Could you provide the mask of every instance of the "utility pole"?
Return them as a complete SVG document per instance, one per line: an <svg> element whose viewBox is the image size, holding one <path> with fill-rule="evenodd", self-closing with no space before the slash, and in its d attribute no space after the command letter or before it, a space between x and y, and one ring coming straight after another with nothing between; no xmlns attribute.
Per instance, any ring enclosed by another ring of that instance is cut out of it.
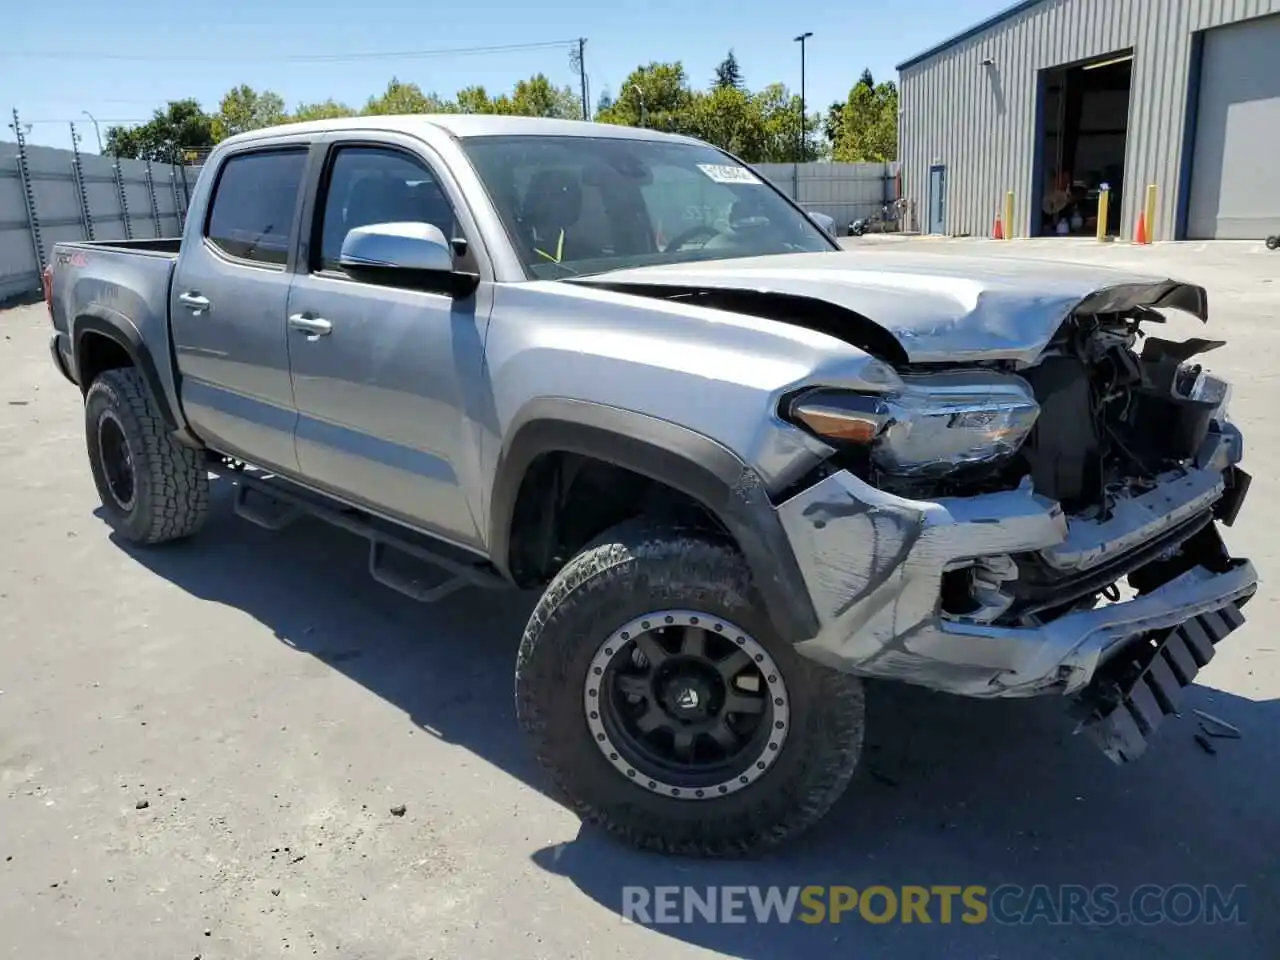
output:
<svg viewBox="0 0 1280 960"><path fill-rule="evenodd" d="M590 119L589 114L587 86L585 68L585 64L584 51L586 38L579 38L577 42L578 46L577 55L580 77L582 112L582 118L585 122Z"/></svg>
<svg viewBox="0 0 1280 960"><path fill-rule="evenodd" d="M813 32L809 31L795 37L794 41L800 43L801 62L800 104L801 108L800 125L800 141L797 156L797 162L803 162L807 153L806 148L807 143L806 136L807 119L805 93L805 43L807 39L813 36Z"/></svg>

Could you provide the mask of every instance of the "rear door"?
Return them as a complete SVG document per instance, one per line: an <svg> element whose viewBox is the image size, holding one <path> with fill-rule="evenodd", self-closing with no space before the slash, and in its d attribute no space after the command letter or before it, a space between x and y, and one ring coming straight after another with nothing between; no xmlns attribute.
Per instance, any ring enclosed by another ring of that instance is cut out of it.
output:
<svg viewBox="0 0 1280 960"><path fill-rule="evenodd" d="M243 149L224 158L212 186L203 222L185 236L171 293L170 314L184 409L197 434L216 448L262 466L294 474L298 468L293 436L297 415L293 400L285 317L291 276L288 270L308 162L309 143L295 143Z"/></svg>
<svg viewBox="0 0 1280 960"><path fill-rule="evenodd" d="M461 194L438 158L416 139L383 133L377 143L336 136L329 147L313 205L306 262L299 262L287 309L294 395L299 413L295 440L303 479L311 485L466 547L480 546L475 426L466 411L493 408L476 393L483 390L483 339L492 300L491 283L482 282L476 292L461 298L388 282L356 281L337 266L346 231L370 223L405 221L431 222L455 242L455 263L487 280L493 277L468 214L460 217Z"/></svg>

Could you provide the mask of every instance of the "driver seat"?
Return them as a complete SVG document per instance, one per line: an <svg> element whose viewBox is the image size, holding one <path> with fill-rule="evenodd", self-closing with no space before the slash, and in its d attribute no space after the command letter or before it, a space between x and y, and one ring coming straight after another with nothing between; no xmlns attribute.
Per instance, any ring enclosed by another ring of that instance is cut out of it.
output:
<svg viewBox="0 0 1280 960"><path fill-rule="evenodd" d="M543 169L533 175L525 192L521 220L526 228L528 242L533 251L539 250L553 258L559 253L559 259L565 261L583 258L583 251L569 230L580 220L582 209L582 187L578 178L573 172L563 169ZM540 254L534 253L534 263L547 260Z"/></svg>

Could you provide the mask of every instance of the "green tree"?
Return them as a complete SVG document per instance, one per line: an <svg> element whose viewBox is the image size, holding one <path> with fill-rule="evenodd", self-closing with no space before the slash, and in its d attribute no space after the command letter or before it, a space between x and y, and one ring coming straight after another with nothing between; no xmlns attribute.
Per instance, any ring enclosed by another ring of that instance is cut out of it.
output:
<svg viewBox="0 0 1280 960"><path fill-rule="evenodd" d="M366 115L384 115L451 112L453 105L442 100L435 93L427 94L415 83L403 83L393 76L385 91L381 95L370 97L366 103L362 113Z"/></svg>
<svg viewBox="0 0 1280 960"><path fill-rule="evenodd" d="M606 91L597 101L597 121L649 127L699 137L752 162L787 162L813 160L829 151L838 159L878 159L896 155L897 91L892 83L876 85L869 71L864 71L845 102L832 105L824 114L805 118L802 137L800 100L780 82L754 92L746 88L734 52L730 49L709 89L693 91L681 62L651 62L630 72L615 96ZM451 112L576 118L582 114L579 96L570 86L557 86L540 72L495 97L480 85L464 87L450 101L393 77L383 92L369 98L359 110L332 99L298 106L290 115L277 94L240 85L226 93L215 116L204 115L195 100L175 101L142 127L109 129L107 142L123 156L169 157L180 143L184 148L206 147L226 136L281 122L352 116Z"/></svg>
<svg viewBox="0 0 1280 960"><path fill-rule="evenodd" d="M493 103L484 86L470 86L458 91L455 98L458 112L469 114L490 114L495 112Z"/></svg>
<svg viewBox="0 0 1280 960"><path fill-rule="evenodd" d="M761 102L749 92L733 86L714 86L710 91L695 93L689 108L689 121L685 128L687 132L749 161L755 160L767 151L766 125Z"/></svg>
<svg viewBox="0 0 1280 960"><path fill-rule="evenodd" d="M529 79L517 82L510 98L503 96L498 100L499 108L494 112L518 115L567 119L581 118L582 112L581 99L567 86L556 88L544 74L538 73Z"/></svg>
<svg viewBox="0 0 1280 960"><path fill-rule="evenodd" d="M282 123L287 119L283 97L270 90L257 91L248 85L243 84L229 90L221 99L218 112L213 118L212 128L215 140L220 141L233 135Z"/></svg>
<svg viewBox="0 0 1280 960"><path fill-rule="evenodd" d="M122 157L172 163L188 162L196 153L214 145L213 118L205 114L194 97L170 102L164 110L155 110L151 120L136 127L112 126L106 131L106 152Z"/></svg>
<svg viewBox="0 0 1280 960"><path fill-rule="evenodd" d="M827 143L829 149L833 150L839 138L842 124L842 119L845 101L836 101L831 104L824 115L822 121L823 136Z"/></svg>
<svg viewBox="0 0 1280 960"><path fill-rule="evenodd" d="M717 89L743 89L743 80L741 70L735 54L731 47L723 61L716 67L713 87Z"/></svg>
<svg viewBox="0 0 1280 960"><path fill-rule="evenodd" d="M601 104L596 120L634 126L645 125L657 129L696 136L729 151L749 162L790 162L800 159L814 159L819 153L814 144L821 119L815 115L809 122L803 147L800 134L801 100L781 84L771 84L755 94L739 86L715 84L707 91L691 91L681 63L652 63L638 68L625 79L615 100Z"/></svg>
<svg viewBox="0 0 1280 960"><path fill-rule="evenodd" d="M882 162L896 159L898 144L898 91L892 80L874 86L869 70L865 72L853 87L840 113L838 135L833 146L832 159L844 162Z"/></svg>
<svg viewBox="0 0 1280 960"><path fill-rule="evenodd" d="M612 105L597 116L597 121L635 126L645 125L653 128L674 132L690 132L691 122L690 109L694 101L694 95L688 84L686 73L681 62L666 63L652 62L647 65L639 67L626 77Z"/></svg>
<svg viewBox="0 0 1280 960"><path fill-rule="evenodd" d="M288 119L295 121L330 119L355 116L357 111L346 104L328 99L322 102L307 104L301 104L294 110Z"/></svg>
<svg viewBox="0 0 1280 960"><path fill-rule="evenodd" d="M818 117L811 117L806 124L804 143L801 139L801 104L799 96L790 93L784 84L776 83L767 86L756 95L764 127L764 146L760 157L748 158L756 162L802 162L815 159L819 152L814 147L812 141L819 124Z"/></svg>

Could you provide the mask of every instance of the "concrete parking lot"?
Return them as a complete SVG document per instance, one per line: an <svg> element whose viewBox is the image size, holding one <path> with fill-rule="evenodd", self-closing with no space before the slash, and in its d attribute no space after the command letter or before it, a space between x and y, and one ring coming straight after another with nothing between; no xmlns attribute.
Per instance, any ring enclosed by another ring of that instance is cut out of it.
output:
<svg viewBox="0 0 1280 960"><path fill-rule="evenodd" d="M1185 705L1141 762L1119 769L1077 736L1058 702L978 703L892 687L872 689L865 765L833 815L797 844L760 862L712 864L642 855L603 839L549 797L512 715L512 667L521 628L535 598L471 593L423 608L369 581L361 542L312 522L273 535L233 517L222 485L217 515L193 543L136 553L108 535L84 458L79 396L51 367L43 305L0 311L0 849L0 954L25 960L115 957L217 958L315 956L402 958L898 957L1280 957L1280 630L1280 608L1268 582L1245 610L1250 622L1224 643ZM1242 925L1019 926L946 924L730 925L697 922L652 929L621 920L622 885L888 885L1112 884L1124 891L1145 883L1248 887ZM1266 581L1277 567L1280 483L1280 280L1280 257L1255 244L1107 246L1070 240L998 242L869 238L845 244L904 244L936 252L1113 262L1205 283L1213 315L1206 334L1229 342L1205 361L1236 380L1233 414L1246 430L1246 466L1256 477L1241 523L1227 535L1234 552L1253 557ZM1242 737L1197 745L1194 706L1238 726ZM1171 323L1172 332L1194 335L1198 323Z"/></svg>

